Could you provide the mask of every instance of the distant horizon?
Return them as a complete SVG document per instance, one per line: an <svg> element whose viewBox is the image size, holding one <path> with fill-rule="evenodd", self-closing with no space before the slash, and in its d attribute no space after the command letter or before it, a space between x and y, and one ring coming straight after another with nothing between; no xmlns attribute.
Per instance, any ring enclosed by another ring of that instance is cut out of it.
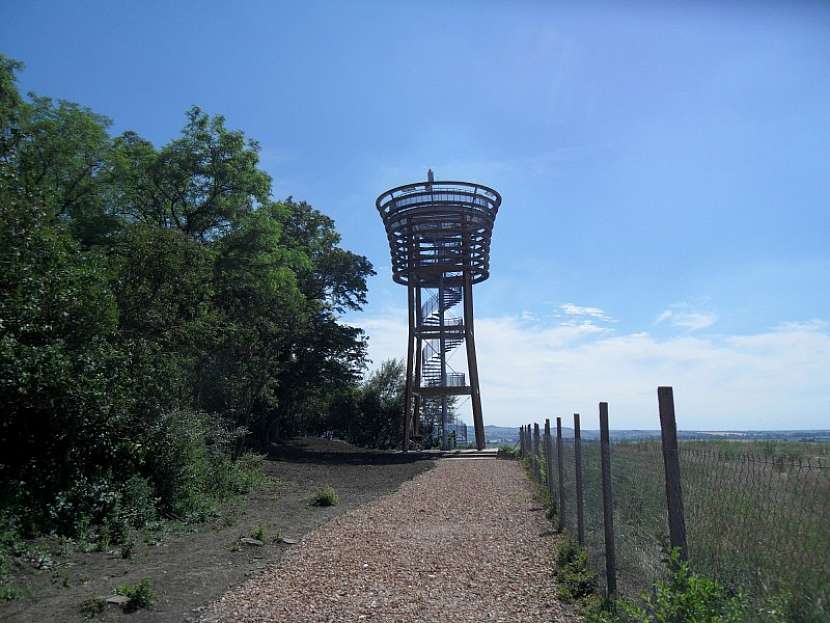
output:
<svg viewBox="0 0 830 623"><path fill-rule="evenodd" d="M679 427L677 432L716 433L769 432L791 433L808 432L825 432L830 433L830 428L822 429L814 429L810 428L798 429L725 429L721 430L709 429L691 429ZM621 428L609 427L609 431L634 431L659 432L661 428ZM485 428L504 428L517 429L524 425L512 426L505 426L489 424L485 424ZM590 431L595 432L601 429L581 426L581 431ZM563 429L568 429L573 430L573 426L567 426L563 424ZM464 422L469 427L473 426L470 423ZM552 425L556 422L552 421ZM533 422L528 423L533 425Z"/></svg>

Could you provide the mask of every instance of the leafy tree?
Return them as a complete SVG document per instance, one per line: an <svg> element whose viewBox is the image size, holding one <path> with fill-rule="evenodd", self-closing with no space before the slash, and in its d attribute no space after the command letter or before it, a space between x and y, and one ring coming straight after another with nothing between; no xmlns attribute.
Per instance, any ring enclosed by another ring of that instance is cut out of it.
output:
<svg viewBox="0 0 830 623"><path fill-rule="evenodd" d="M139 181L143 184L148 181L149 196L133 204L133 217L159 226L178 229L193 238L204 241L217 238L236 220L251 212L258 205L269 202L270 177L257 168L259 145L254 141L246 140L242 132L227 130L222 116L211 117L197 107L188 110L186 123L181 136L164 147L151 159L147 158L147 147L132 136L122 137L122 144L127 156L137 157L141 163L148 163L147 180L142 176Z"/></svg>
<svg viewBox="0 0 830 623"><path fill-rule="evenodd" d="M0 55L0 411L0 505L26 517L29 529L47 528L71 533L90 521L114 526L152 515L156 511L203 517L216 499L249 486L252 460L242 458L246 447L266 447L278 436L336 431L361 443L384 446L398 433L400 397L388 388L400 382L400 365L391 365L360 387L367 346L362 330L339 321L341 313L358 310L366 303L366 278L374 272L367 258L343 249L333 221L304 202L272 201L270 177L259 168L259 146L240 131L226 129L224 119L192 107L180 136L158 148L132 131L111 138L108 119L76 104L32 95L22 99L14 81L21 64Z"/></svg>

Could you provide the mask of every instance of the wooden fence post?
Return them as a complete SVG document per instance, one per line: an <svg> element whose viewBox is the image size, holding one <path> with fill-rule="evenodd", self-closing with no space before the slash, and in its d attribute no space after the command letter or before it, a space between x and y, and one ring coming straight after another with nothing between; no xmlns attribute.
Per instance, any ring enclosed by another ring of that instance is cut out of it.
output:
<svg viewBox="0 0 830 623"><path fill-rule="evenodd" d="M544 437L545 465L546 484L551 504L554 505L554 493L555 491L553 479L553 467L552 446L550 420L546 418L545 422Z"/></svg>
<svg viewBox="0 0 830 623"><path fill-rule="evenodd" d="M582 464L581 441L580 418L579 413L574 413L574 445L576 492L577 520L577 532L578 542L581 546L585 546L584 506L583 493L583 481Z"/></svg>
<svg viewBox="0 0 830 623"><path fill-rule="evenodd" d="M599 402L599 412L601 435L601 456L604 526L606 570L607 597L611 599L616 593L616 564L613 519L613 501L611 481L610 446L610 439L608 419L608 404L604 402Z"/></svg>
<svg viewBox="0 0 830 623"><path fill-rule="evenodd" d="M538 483L541 481L540 470L540 458L539 454L540 448L540 429L538 423L534 423L534 429L533 433L534 437L534 477Z"/></svg>
<svg viewBox="0 0 830 623"><path fill-rule="evenodd" d="M560 532L563 531L565 518L565 493L563 467L562 440L562 434L561 417L556 417L557 435L556 443L557 451L557 461L559 505L558 514L559 520L559 524L558 528Z"/></svg>
<svg viewBox="0 0 830 623"><path fill-rule="evenodd" d="M532 427L529 423L526 427L527 440L528 444L528 449L529 467L531 471L532 476L534 467L533 450L533 446Z"/></svg>
<svg viewBox="0 0 830 623"><path fill-rule="evenodd" d="M665 482L669 527L670 547L679 549L682 560L686 560L688 555L680 470L678 451L677 430L672 387L658 387L658 400L661 428L662 448L665 471Z"/></svg>
<svg viewBox="0 0 830 623"><path fill-rule="evenodd" d="M523 426L520 426L519 431L519 456L523 458L524 456L524 435Z"/></svg>

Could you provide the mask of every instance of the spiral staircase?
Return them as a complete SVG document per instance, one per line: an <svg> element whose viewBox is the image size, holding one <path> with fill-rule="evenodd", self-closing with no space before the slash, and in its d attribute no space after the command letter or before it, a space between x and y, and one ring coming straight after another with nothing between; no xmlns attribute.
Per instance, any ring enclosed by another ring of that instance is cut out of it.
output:
<svg viewBox="0 0 830 623"><path fill-rule="evenodd" d="M424 344L421 354L421 387L426 388L453 387L466 387L466 374L456 372L447 366L446 377L442 380L441 361L453 350L465 342L463 319L455 316L447 316L447 312L462 301L462 286L444 287L443 300L438 292L421 306L416 334L422 338ZM442 398L424 397L422 403L423 417L434 437L441 438L443 434L442 427ZM456 443L467 443L466 425L451 416L447 424L447 431Z"/></svg>

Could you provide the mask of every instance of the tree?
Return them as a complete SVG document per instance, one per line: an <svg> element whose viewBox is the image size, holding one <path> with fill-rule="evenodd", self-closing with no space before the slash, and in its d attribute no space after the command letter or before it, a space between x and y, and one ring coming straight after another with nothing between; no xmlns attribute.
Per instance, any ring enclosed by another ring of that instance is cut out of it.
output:
<svg viewBox="0 0 830 623"><path fill-rule="evenodd" d="M341 313L359 310L366 302L366 277L375 273L367 258L343 249L333 221L304 202L272 201L270 177L259 168L258 145L239 131L226 129L224 119L192 107L180 136L158 148L132 131L111 138L108 119L74 103L18 93L14 75L21 65L0 55L0 411L0 486L3 506L11 505L34 528L47 526L70 533L85 521L109 521L130 505L130 490L143 501L159 499L163 509L186 513L203 512L222 491L240 489L232 461L246 445L266 448L276 436L367 429L376 433L353 437L367 444L387 445L390 434L381 417L399 418L387 395L358 387L367 349L362 330L339 321Z"/></svg>

